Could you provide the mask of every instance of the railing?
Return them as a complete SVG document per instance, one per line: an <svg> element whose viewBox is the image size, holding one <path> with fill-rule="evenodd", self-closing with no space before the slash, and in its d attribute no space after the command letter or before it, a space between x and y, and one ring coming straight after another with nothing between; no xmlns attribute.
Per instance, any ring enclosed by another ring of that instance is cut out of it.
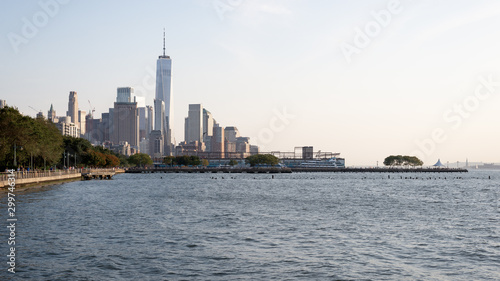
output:
<svg viewBox="0 0 500 281"><path fill-rule="evenodd" d="M27 171L15 171L13 174L16 179L23 179L34 178L47 177L67 175L71 175L78 174L96 172L113 172L116 170L111 168L112 169L81 169L59 170L52 171L48 170L44 171L43 170ZM0 175L0 181L7 181L11 173L7 172L2 172Z"/></svg>

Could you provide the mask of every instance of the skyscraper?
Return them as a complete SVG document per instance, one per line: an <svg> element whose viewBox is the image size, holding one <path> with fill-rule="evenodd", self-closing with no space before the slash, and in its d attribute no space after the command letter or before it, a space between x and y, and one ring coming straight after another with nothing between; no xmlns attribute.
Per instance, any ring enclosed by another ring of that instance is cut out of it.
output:
<svg viewBox="0 0 500 281"><path fill-rule="evenodd" d="M147 139L149 135L153 129L154 122L153 107L148 105L146 107L148 119L146 133L147 137L146 137Z"/></svg>
<svg viewBox="0 0 500 281"><path fill-rule="evenodd" d="M225 152L225 146L224 148L225 141L224 132L224 128L219 126L219 124L215 124L213 128L213 134L211 146L211 152L219 158L224 158Z"/></svg>
<svg viewBox="0 0 500 281"><path fill-rule="evenodd" d="M185 125L185 142L190 143L195 141L202 142L203 140L203 130L204 132L203 123L203 106L200 104L190 104L189 107L188 118L185 119L186 124Z"/></svg>
<svg viewBox="0 0 500 281"><path fill-rule="evenodd" d="M240 137L240 135L239 130L235 127L226 127L224 130L224 134L226 139L231 142L235 143L238 137Z"/></svg>
<svg viewBox="0 0 500 281"><path fill-rule="evenodd" d="M141 140L144 138L148 138L147 131L148 116L147 113L148 113L146 107L138 107L139 121L139 139Z"/></svg>
<svg viewBox="0 0 500 281"><path fill-rule="evenodd" d="M79 110L78 113L78 121L79 125L78 129L80 130L80 135L85 135L86 131L86 112L84 111Z"/></svg>
<svg viewBox="0 0 500 281"><path fill-rule="evenodd" d="M52 121L53 123L54 121L54 120L56 117L56 113L53 107L53 104L51 104L51 106L48 112L48 120Z"/></svg>
<svg viewBox="0 0 500 281"><path fill-rule="evenodd" d="M134 89L131 87L118 87L117 90L117 102L122 103L129 103L134 101Z"/></svg>
<svg viewBox="0 0 500 281"><path fill-rule="evenodd" d="M78 108L78 99L77 92L73 91L71 91L69 96L68 109L67 116L71 117L71 122L75 124L76 127L79 127L79 123Z"/></svg>
<svg viewBox="0 0 500 281"><path fill-rule="evenodd" d="M138 149L139 145L139 117L138 113L137 102L119 102L120 96L118 93L117 98L117 102L114 103L113 118L113 131L111 134L111 140L114 144L118 144L125 141L129 143L134 148ZM119 93L120 88L119 87L118 92Z"/></svg>
<svg viewBox="0 0 500 281"><path fill-rule="evenodd" d="M155 106L154 110L155 116L155 130L159 130L164 136L164 142L166 149L165 154L171 154L171 148L173 141L174 130L173 129L173 104L171 87L172 81L172 76L171 72L172 68L172 62L169 55L168 57L165 53L165 33L164 31L163 44L163 55L159 56L157 61L156 84ZM161 101L164 103L164 108L162 113Z"/></svg>
<svg viewBox="0 0 500 281"><path fill-rule="evenodd" d="M211 112L203 108L203 134L204 138L209 137L211 137L213 134L213 128L215 121L212 116Z"/></svg>

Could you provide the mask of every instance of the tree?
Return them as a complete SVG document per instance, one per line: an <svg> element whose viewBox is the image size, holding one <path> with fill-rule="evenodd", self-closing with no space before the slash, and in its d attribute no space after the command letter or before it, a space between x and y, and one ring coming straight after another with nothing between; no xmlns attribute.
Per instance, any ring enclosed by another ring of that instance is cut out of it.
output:
<svg viewBox="0 0 500 281"><path fill-rule="evenodd" d="M255 154L257 155L253 155L246 158L247 161L252 167L256 165L276 165L279 163L279 159L276 157L270 154Z"/></svg>
<svg viewBox="0 0 500 281"><path fill-rule="evenodd" d="M15 168L14 164L14 158L16 161L18 166L27 166L33 158L33 167L39 167L45 164L51 165L57 163L61 156L62 150L62 137L55 125L48 121L41 119L35 119L28 116L23 116L16 108L10 107L5 107L0 110L0 169L3 170L8 167ZM14 157L14 148L17 155Z"/></svg>
<svg viewBox="0 0 500 281"><path fill-rule="evenodd" d="M82 157L82 161L85 165L93 167L104 167L106 164L106 156L102 153L98 151L93 150L89 150L83 154Z"/></svg>
<svg viewBox="0 0 500 281"><path fill-rule="evenodd" d="M209 161L206 159L202 159L201 161L201 165L205 167L209 166Z"/></svg>
<svg viewBox="0 0 500 281"><path fill-rule="evenodd" d="M231 166L234 166L238 164L239 163L235 160L233 159L231 159L228 164Z"/></svg>
<svg viewBox="0 0 500 281"><path fill-rule="evenodd" d="M189 165L196 166L197 166L201 165L201 161L199 157L197 156L190 156L189 163Z"/></svg>
<svg viewBox="0 0 500 281"><path fill-rule="evenodd" d="M154 163L148 154L141 153L137 153L137 154L132 155L128 158L128 162L133 165L138 166L152 165Z"/></svg>
<svg viewBox="0 0 500 281"><path fill-rule="evenodd" d="M416 166L423 166L423 162L418 158L419 157L413 156L392 155L385 158L383 163L387 166Z"/></svg>
<svg viewBox="0 0 500 281"><path fill-rule="evenodd" d="M106 162L105 167L116 167L120 165L120 161L118 157L114 155L110 154L105 154L105 158Z"/></svg>
<svg viewBox="0 0 500 281"><path fill-rule="evenodd" d="M165 156L163 160L163 162L164 164L172 166L172 165L176 165L178 163L174 162L176 157L172 156Z"/></svg>

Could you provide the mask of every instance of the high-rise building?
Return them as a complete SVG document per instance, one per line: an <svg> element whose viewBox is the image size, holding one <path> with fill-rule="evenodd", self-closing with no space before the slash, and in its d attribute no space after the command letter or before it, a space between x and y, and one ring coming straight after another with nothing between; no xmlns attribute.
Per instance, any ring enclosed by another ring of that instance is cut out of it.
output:
<svg viewBox="0 0 500 281"><path fill-rule="evenodd" d="M118 144L125 141L129 143L131 147L138 149L139 147L139 117L138 113L137 102L118 102L118 95L117 97L117 102L114 103L113 118L113 131L111 135L112 136L111 140L114 144Z"/></svg>
<svg viewBox="0 0 500 281"><path fill-rule="evenodd" d="M118 87L117 90L117 98L116 102L121 103L130 103L134 101L134 89L131 87Z"/></svg>
<svg viewBox="0 0 500 281"><path fill-rule="evenodd" d="M147 123L146 135L147 137L145 138L149 138L149 136L151 132L154 128L154 122L153 107L148 105L147 104L146 109L148 118Z"/></svg>
<svg viewBox="0 0 500 281"><path fill-rule="evenodd" d="M143 137L140 141L139 149L141 153L148 154L149 154L149 148L150 142L149 144L149 139L144 138Z"/></svg>
<svg viewBox="0 0 500 281"><path fill-rule="evenodd" d="M58 122L56 125L62 135L67 136L75 137L75 138L80 136L80 132L79 127L78 129L72 121L71 123L71 118L70 116L66 116L64 117L60 117L58 118Z"/></svg>
<svg viewBox="0 0 500 281"><path fill-rule="evenodd" d="M114 108L109 108L108 113L109 111L109 120L107 124L104 128L106 129L108 133L105 137L107 137L106 141L111 141L111 138L114 132L114 123L113 125L114 119Z"/></svg>
<svg viewBox="0 0 500 281"><path fill-rule="evenodd" d="M78 115L79 118L78 119L80 134L81 135L85 135L86 131L86 112L84 111L79 110Z"/></svg>
<svg viewBox="0 0 500 281"><path fill-rule="evenodd" d="M203 106L200 104L190 104L189 107L188 117L185 120L186 124L185 125L185 142L190 143L195 141L202 142L203 140Z"/></svg>
<svg viewBox="0 0 500 281"><path fill-rule="evenodd" d="M163 151L164 147L163 134L158 130L154 130L150 132L149 141L149 154L153 160L154 161L155 161L163 156L164 152Z"/></svg>
<svg viewBox="0 0 500 281"><path fill-rule="evenodd" d="M101 133L102 138L102 142L104 142L111 141L112 135L112 130L109 129L112 128L111 124L112 124L111 120L112 118L109 112L107 113L102 113L101 116L101 122L99 126L99 129Z"/></svg>
<svg viewBox="0 0 500 281"><path fill-rule="evenodd" d="M165 33L164 31L163 44L163 55L159 56L157 61L156 84L155 107L155 130L160 130L164 136L164 145L169 150L164 152L167 154L172 154L171 147L174 142L173 117L173 111L172 88L171 90L172 82L172 61L170 57L165 54ZM161 104L157 101L161 101L164 103L162 112L161 108Z"/></svg>
<svg viewBox="0 0 500 281"><path fill-rule="evenodd" d="M235 127L225 127L224 131L225 137L229 142L236 143L237 138L240 137L240 134L237 128Z"/></svg>
<svg viewBox="0 0 500 281"><path fill-rule="evenodd" d="M213 129L215 121L210 111L209 111L204 108L203 109L203 133L204 139L207 137L211 137L213 134Z"/></svg>
<svg viewBox="0 0 500 281"><path fill-rule="evenodd" d="M143 138L148 138L147 129L148 118L147 113L148 113L146 107L140 107L138 108L139 120L139 139L142 141Z"/></svg>
<svg viewBox="0 0 500 281"><path fill-rule="evenodd" d="M67 116L71 117L71 123L74 123L77 128L79 127L79 121L78 123L79 118L78 113L78 99L77 92L73 91L71 91L69 96L68 109Z"/></svg>
<svg viewBox="0 0 500 281"><path fill-rule="evenodd" d="M0 100L0 108L2 108L6 107L6 101L4 100Z"/></svg>
<svg viewBox="0 0 500 281"><path fill-rule="evenodd" d="M164 129L165 119L165 105L163 101L159 99L155 99L154 102L154 112L155 116L154 121L154 129L163 133L164 132L163 127Z"/></svg>
<svg viewBox="0 0 500 281"><path fill-rule="evenodd" d="M224 128L219 126L218 124L215 124L213 130L213 134L211 146L211 154L216 155L220 158L224 158L225 152L225 146L224 148L225 141L224 132Z"/></svg>
<svg viewBox="0 0 500 281"><path fill-rule="evenodd" d="M250 154L255 155L255 154L259 154L260 150L258 146L256 145L250 145Z"/></svg>
<svg viewBox="0 0 500 281"><path fill-rule="evenodd" d="M236 152L243 153L249 153L250 151L250 138L248 137L238 137L236 140Z"/></svg>
<svg viewBox="0 0 500 281"><path fill-rule="evenodd" d="M91 113L89 113L86 117L86 129L85 138L93 144L100 144L104 142L103 136L102 125L102 120L100 119L93 119Z"/></svg>
<svg viewBox="0 0 500 281"><path fill-rule="evenodd" d="M51 122L56 122L54 121L56 118L56 113L53 107L53 104L51 104L51 106L48 112L48 120L53 121Z"/></svg>

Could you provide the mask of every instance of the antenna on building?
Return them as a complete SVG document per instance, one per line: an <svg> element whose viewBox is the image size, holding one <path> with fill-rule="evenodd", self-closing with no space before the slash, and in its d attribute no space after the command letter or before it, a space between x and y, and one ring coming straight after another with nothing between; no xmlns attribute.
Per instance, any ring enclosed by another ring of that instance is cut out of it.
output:
<svg viewBox="0 0 500 281"><path fill-rule="evenodd" d="M90 100L88 100L88 101L90 108L89 115L90 113L92 120L94 117L95 107L92 107Z"/></svg>
<svg viewBox="0 0 500 281"><path fill-rule="evenodd" d="M164 27L163 38L163 56L165 56L165 29Z"/></svg>

